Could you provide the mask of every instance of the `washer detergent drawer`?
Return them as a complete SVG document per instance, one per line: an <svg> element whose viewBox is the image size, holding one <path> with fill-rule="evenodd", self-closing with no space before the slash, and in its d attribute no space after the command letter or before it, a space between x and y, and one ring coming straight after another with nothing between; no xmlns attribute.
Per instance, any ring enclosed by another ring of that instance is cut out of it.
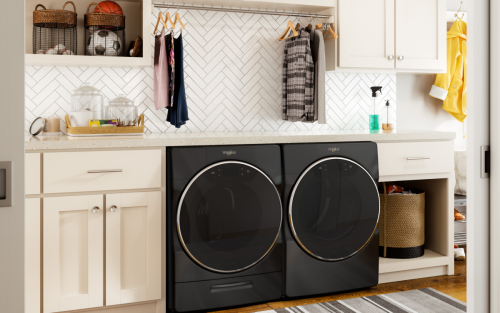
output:
<svg viewBox="0 0 500 313"><path fill-rule="evenodd" d="M85 192L92 191L119 190L153 188L161 188L161 150L98 151L72 152L65 152L45 153L43 159L43 189L45 193Z"/></svg>
<svg viewBox="0 0 500 313"><path fill-rule="evenodd" d="M270 301L275 300L280 298L282 294L282 271L271 273L233 278L175 284L175 312L202 311L208 311L214 309L235 306L241 306L259 302Z"/></svg>
<svg viewBox="0 0 500 313"><path fill-rule="evenodd" d="M378 155L380 176L403 175L419 174L440 173L452 172L454 164L453 155L453 141L446 141L442 142L416 142L394 143L378 143Z"/></svg>

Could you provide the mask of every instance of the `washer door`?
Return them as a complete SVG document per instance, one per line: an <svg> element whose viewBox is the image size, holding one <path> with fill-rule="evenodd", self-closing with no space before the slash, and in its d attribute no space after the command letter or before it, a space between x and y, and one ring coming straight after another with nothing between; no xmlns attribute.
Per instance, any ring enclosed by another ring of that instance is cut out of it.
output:
<svg viewBox="0 0 500 313"><path fill-rule="evenodd" d="M300 246L313 257L327 261L336 261L345 259L357 253L367 244L374 234L378 221L380 210L379 194L376 183L365 169L360 165L348 159L337 157L333 157L320 160L309 166L299 178L291 194L289 210L289 216L292 233Z"/></svg>
<svg viewBox="0 0 500 313"><path fill-rule="evenodd" d="M274 184L267 175L257 168L249 164L236 161L228 161L211 165L200 172L190 182L181 197L177 215L178 232L182 245L189 256L202 267L216 272L231 273L245 270L256 264L268 254L276 241L280 231L282 220L282 208L279 194Z"/></svg>

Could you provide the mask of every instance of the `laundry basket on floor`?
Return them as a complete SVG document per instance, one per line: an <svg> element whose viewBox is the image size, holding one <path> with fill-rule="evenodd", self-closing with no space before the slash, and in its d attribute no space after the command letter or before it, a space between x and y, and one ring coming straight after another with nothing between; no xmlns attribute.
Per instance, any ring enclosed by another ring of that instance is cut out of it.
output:
<svg viewBox="0 0 500 313"><path fill-rule="evenodd" d="M388 194L385 182L383 185L384 193L380 195L380 202L381 212L379 222L379 256L387 258L407 259L420 257L424 255L425 231L425 193L404 195L400 194Z"/></svg>

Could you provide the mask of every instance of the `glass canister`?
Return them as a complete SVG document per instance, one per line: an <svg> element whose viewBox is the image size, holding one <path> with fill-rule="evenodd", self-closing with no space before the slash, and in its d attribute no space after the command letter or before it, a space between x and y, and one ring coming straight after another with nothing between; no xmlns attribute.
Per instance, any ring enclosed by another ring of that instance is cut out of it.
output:
<svg viewBox="0 0 500 313"><path fill-rule="evenodd" d="M89 120L94 119L104 119L104 98L99 89L96 88L90 85L91 84L87 82L73 92L71 103L71 116L70 120L73 127L89 127Z"/></svg>
<svg viewBox="0 0 500 313"><path fill-rule="evenodd" d="M393 130L394 128L394 118L393 116L394 108L390 105L389 100L386 100L386 104L385 104L382 116L382 129L385 130Z"/></svg>
<svg viewBox="0 0 500 313"><path fill-rule="evenodd" d="M107 119L116 119L119 127L132 126L136 126L138 123L138 108L134 105L134 101L125 97L126 95L120 94L118 98L109 101L109 105L105 109Z"/></svg>

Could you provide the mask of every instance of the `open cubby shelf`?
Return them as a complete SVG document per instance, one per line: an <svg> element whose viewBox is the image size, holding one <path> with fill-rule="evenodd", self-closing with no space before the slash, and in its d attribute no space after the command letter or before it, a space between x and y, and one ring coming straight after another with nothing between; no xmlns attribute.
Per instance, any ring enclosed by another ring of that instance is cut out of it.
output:
<svg viewBox="0 0 500 313"><path fill-rule="evenodd" d="M33 54L33 12L37 4L41 3L48 9L62 9L63 4L67 1L59 0L26 0L25 8L26 16L25 63L28 65L72 66L87 67L95 66L116 67L147 67L151 66L151 0L119 0L115 1L122 7L126 18L125 23L126 23L125 30L126 36L124 47L128 47L130 42L135 40L139 35L143 40L143 57L121 57L85 56L84 33L84 18L88 5L93 1L83 0L71 0L75 3L77 14L77 55L55 55ZM73 10L72 6L68 4L65 10ZM101 1L94 1L98 3Z"/></svg>

